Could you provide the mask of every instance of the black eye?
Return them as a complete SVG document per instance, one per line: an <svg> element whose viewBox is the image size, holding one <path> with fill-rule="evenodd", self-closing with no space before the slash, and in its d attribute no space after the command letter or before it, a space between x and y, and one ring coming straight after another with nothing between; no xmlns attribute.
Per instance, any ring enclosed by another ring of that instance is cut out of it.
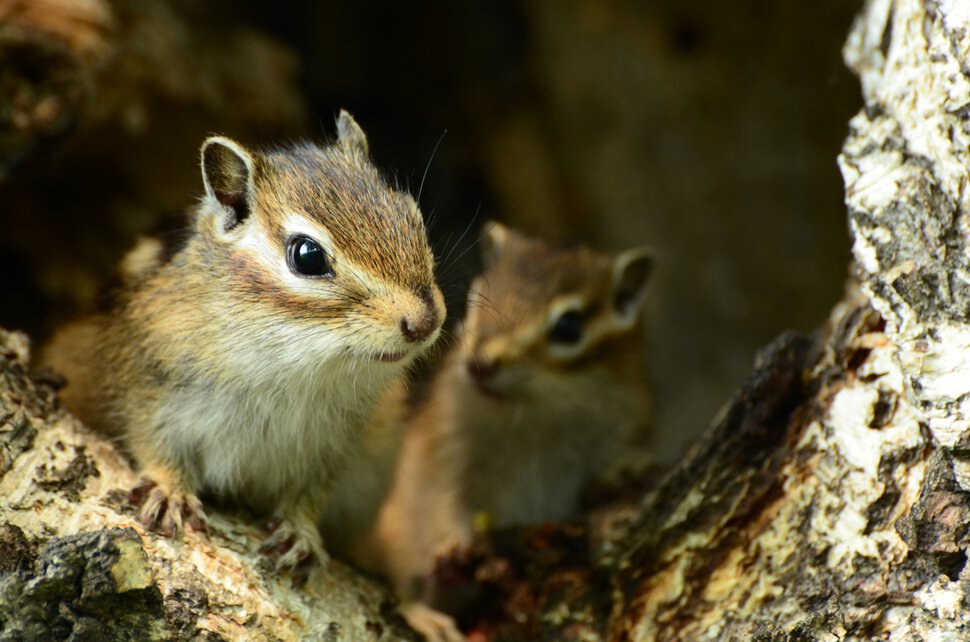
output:
<svg viewBox="0 0 970 642"><path fill-rule="evenodd" d="M317 276L330 278L334 276L332 268L322 247L313 239L303 236L294 236L288 241L287 258L289 268L296 274L304 276Z"/></svg>
<svg viewBox="0 0 970 642"><path fill-rule="evenodd" d="M556 321L549 331L549 340L556 343L571 344L578 342L582 335L584 321L585 317L581 312L575 311L569 311L562 314Z"/></svg>

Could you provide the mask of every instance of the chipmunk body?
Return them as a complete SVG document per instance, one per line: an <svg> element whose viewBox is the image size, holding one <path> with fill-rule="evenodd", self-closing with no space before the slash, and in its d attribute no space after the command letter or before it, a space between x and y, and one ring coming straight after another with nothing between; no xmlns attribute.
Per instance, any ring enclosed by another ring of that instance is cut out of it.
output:
<svg viewBox="0 0 970 642"><path fill-rule="evenodd" d="M651 406L641 357L637 319L653 263L644 249L631 250L614 257L583 248L559 249L496 224L488 232L485 272L472 283L465 321L457 333L459 340L433 383L429 397L410 420L395 485L379 519L378 536L385 571L407 604L404 612L414 626L432 638L457 639L446 618L421 603L421 580L432 571L436 556L470 540L475 514L485 514L493 527L567 518L578 514L583 487L641 441Z"/></svg>
<svg viewBox="0 0 970 642"><path fill-rule="evenodd" d="M289 568L310 555L327 560L318 529L321 522L330 539L350 541L367 530L384 495L391 474L398 435L383 421L402 396L404 368L436 339L445 313L421 216L414 199L387 186L370 162L365 134L345 111L338 118L338 142L325 148L307 144L256 154L226 138L210 137L202 147L202 171L206 194L196 209L187 242L171 259L164 260L156 243L143 243L124 261L125 287L113 312L77 323L56 336L46 352L49 363L69 376L63 399L87 422L122 438L155 486L142 508L142 520L168 531L180 529L182 520L202 517L197 494L208 493L274 516L280 523L266 545L290 547L278 564Z"/></svg>

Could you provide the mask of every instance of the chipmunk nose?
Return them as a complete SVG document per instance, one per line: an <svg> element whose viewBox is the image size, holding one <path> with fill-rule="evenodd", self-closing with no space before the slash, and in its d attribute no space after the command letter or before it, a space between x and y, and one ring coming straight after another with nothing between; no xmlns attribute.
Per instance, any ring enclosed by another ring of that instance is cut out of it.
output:
<svg viewBox="0 0 970 642"><path fill-rule="evenodd" d="M403 335L407 341L415 342L420 341L428 337L437 327L437 317L425 315L415 319L407 317L402 317L400 321L400 328Z"/></svg>
<svg viewBox="0 0 970 642"><path fill-rule="evenodd" d="M422 287L416 292L425 305L424 310L415 316L405 316L401 318L400 323L401 332L407 341L415 342L423 340L435 331L441 324L441 317L431 289L427 287Z"/></svg>

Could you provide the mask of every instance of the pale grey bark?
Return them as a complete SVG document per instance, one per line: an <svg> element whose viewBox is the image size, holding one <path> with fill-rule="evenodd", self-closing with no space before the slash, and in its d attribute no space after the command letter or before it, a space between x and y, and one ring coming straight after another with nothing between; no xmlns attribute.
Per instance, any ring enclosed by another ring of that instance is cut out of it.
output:
<svg viewBox="0 0 970 642"><path fill-rule="evenodd" d="M257 548L267 531L251 516L211 510L211 534L188 533L183 539L172 539L144 530L126 496L138 478L113 445L83 427L57 405L49 388L29 378L26 367L27 342L24 336L0 331L0 451L3 455L0 488L0 640L187 640L191 639L262 640L400 640L414 637L397 617L386 591L338 561L312 573L306 587L296 589L288 576L279 576Z"/></svg>
<svg viewBox="0 0 970 642"><path fill-rule="evenodd" d="M654 570L627 605L639 607L634 621L618 620L640 640L665 639L675 630L680 639L957 640L969 635L966 550L970 542L970 429L970 255L968 249L970 115L970 14L965 3L910 0L872 0L858 17L843 53L861 80L866 108L852 120L841 159L853 247L852 282L819 343L819 356L802 373L802 400L793 407L770 449L746 464L732 461L730 449L711 457L672 511L656 511L664 500L654 496L641 528L680 533L669 542L649 548ZM697 519L732 493L722 471L713 476L719 459L742 465L729 480L760 480L716 511L716 518L698 524ZM644 534L634 535L630 561L644 559ZM722 485L705 485L705 479L721 479Z"/></svg>
<svg viewBox="0 0 970 642"><path fill-rule="evenodd" d="M501 597L488 599L519 619L516 624L476 621L471 626L521 636L537 630L561 639L666 640L894 640L962 640L970 636L970 570L966 565L970 534L970 198L970 6L960 1L872 0L860 12L843 53L861 80L866 108L854 118L840 159L853 246L849 282L827 325L815 338L786 334L761 354L752 377L683 460L639 505L640 513L624 536L604 528L602 518L571 529L501 533L480 544L474 560L455 563L465 574L485 577ZM550 541L561 554L548 563Z"/></svg>
<svg viewBox="0 0 970 642"><path fill-rule="evenodd" d="M451 566L489 588L461 621L469 627L514 638L649 640L961 640L970 635L970 570L966 565L970 534L970 124L970 10L957 0L871 0L860 13L844 50L846 61L860 77L866 106L852 121L841 159L853 250L849 285L825 328L812 338L787 333L762 353L750 379L678 466L635 506L598 511L582 523L494 533ZM216 513L213 536L190 535L183 545L142 531L124 497L135 476L116 451L56 408L47 389L25 377L23 338L4 334L0 410L3 472L0 483L0 613L18 613L17 626L57 626L81 639L91 631L113 633L123 621L106 615L122 601L126 620L150 635L345 639L398 637L385 593L337 562L300 592L267 571L253 552L262 531L253 521ZM14 625L0 616L0 638Z"/></svg>

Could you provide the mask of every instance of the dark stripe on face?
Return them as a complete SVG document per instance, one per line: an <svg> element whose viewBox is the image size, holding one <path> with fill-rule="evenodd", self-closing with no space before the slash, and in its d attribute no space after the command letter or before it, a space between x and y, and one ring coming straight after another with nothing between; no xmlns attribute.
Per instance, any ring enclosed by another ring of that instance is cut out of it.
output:
<svg viewBox="0 0 970 642"><path fill-rule="evenodd" d="M390 188L371 165L360 165L359 159L347 157L340 148L319 149L311 147L296 147L284 155L272 154L265 157L265 176L258 176L260 201L260 210L268 214L266 224L268 238L282 238L287 232L280 227L286 213L291 212L313 219L326 228L335 247L352 262L368 272L408 289L433 281L433 261L426 239L423 221L416 204L408 195Z"/></svg>
<svg viewBox="0 0 970 642"><path fill-rule="evenodd" d="M230 256L228 280L231 290L242 299L256 303L265 303L285 313L287 318L320 319L341 319L347 317L350 312L360 306L361 297L353 292L346 292L338 285L331 283L325 288L321 287L319 297L308 297L295 294L280 283L279 278L272 271L257 263L255 258L239 252L235 252Z"/></svg>

